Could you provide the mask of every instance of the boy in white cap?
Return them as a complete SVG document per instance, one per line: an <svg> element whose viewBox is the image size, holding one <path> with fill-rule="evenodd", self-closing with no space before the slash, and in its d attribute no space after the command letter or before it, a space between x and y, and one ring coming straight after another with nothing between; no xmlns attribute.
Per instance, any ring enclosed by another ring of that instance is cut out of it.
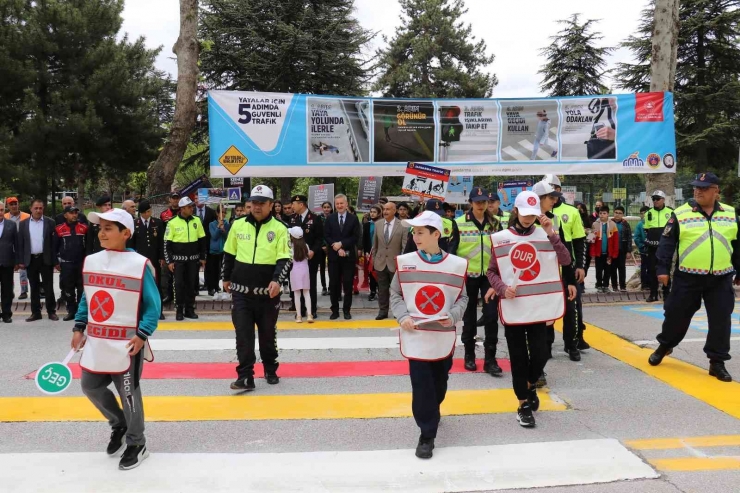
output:
<svg viewBox="0 0 740 493"><path fill-rule="evenodd" d="M440 406L444 399L456 341L456 325L462 321L468 302L465 286L467 271L467 260L444 252L438 244L444 228L441 216L431 211L425 211L414 219L402 221L402 226L413 228L413 239L419 250L396 257L396 273L390 286L390 303L392 312L400 324L400 347L402 355L408 359L412 389L412 411L421 434L416 450L416 456L425 459L431 458L440 418Z"/></svg>
<svg viewBox="0 0 740 493"><path fill-rule="evenodd" d="M85 258L83 269L84 291L76 314L71 345L75 348L85 347L80 363L82 370L81 385L83 392L110 423L112 431L107 450L108 455L116 455L126 446L118 467L123 470L135 468L148 456L144 433L145 424L141 389L139 385L144 359L153 360L147 341L157 327L161 306L161 302L153 265L147 258L125 247L134 230L133 217L123 209L113 209L103 213L90 213L87 220L99 226L98 237L103 250ZM123 410L108 386L112 383L116 386L123 405ZM87 329L87 340L83 336Z"/></svg>

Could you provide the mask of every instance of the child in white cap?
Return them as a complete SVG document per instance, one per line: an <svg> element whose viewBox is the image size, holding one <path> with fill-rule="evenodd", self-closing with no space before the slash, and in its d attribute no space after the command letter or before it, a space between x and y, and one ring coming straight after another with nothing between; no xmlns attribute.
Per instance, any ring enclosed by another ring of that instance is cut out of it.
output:
<svg viewBox="0 0 740 493"><path fill-rule="evenodd" d="M302 292L308 309L307 319L308 323L313 323L314 319L310 309L312 305L312 301L310 293L310 280L308 260L308 247L303 237L303 231L301 227L295 226L288 229L290 235L293 253L293 260L292 269L290 273L290 283L294 296L296 307L296 323L302 323L301 310L301 294Z"/></svg>

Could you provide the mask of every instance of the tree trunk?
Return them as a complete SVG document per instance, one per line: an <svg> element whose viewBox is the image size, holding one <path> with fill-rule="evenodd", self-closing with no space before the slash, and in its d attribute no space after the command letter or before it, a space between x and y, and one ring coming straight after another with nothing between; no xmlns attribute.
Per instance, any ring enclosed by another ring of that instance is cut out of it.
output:
<svg viewBox="0 0 740 493"><path fill-rule="evenodd" d="M652 36L651 78L650 92L673 91L675 79L679 25L679 0L656 0L654 17L655 23ZM650 204L650 195L656 190L662 190L666 195L666 206L675 207L675 173L646 174L646 190L647 200Z"/></svg>
<svg viewBox="0 0 740 493"><path fill-rule="evenodd" d="M86 180L84 176L80 175L77 181L77 197L76 201L77 207L84 211L85 201L85 188Z"/></svg>
<svg viewBox="0 0 740 493"><path fill-rule="evenodd" d="M180 30L178 39L173 48L173 52L177 55L178 73L175 110L168 140L165 144L156 162L151 165L148 170L149 191L150 195L164 194L169 192L179 165L187 148L196 119L196 96L197 90L199 45L197 39L198 9L198 0L180 0Z"/></svg>
<svg viewBox="0 0 740 493"><path fill-rule="evenodd" d="M290 202L291 198L292 189L295 183L295 178L287 177L283 177L279 179L280 193L280 199L283 204Z"/></svg>

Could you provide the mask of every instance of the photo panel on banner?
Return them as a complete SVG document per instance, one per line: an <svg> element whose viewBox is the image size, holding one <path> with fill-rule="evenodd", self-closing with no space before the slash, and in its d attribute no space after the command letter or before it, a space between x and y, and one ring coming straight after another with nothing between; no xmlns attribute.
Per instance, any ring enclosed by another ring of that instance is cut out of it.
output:
<svg viewBox="0 0 740 493"><path fill-rule="evenodd" d="M500 99L413 99L371 98L209 90L210 177L293 177L405 176L407 163L414 162L444 168L456 176L503 176L553 174L602 174L675 172L677 166L672 92L545 98Z"/></svg>
<svg viewBox="0 0 740 493"><path fill-rule="evenodd" d="M514 207L516 198L518 194L524 191L531 191L534 183L530 180L521 180L515 181L499 182L497 192L501 200L500 207L503 211L510 212Z"/></svg>
<svg viewBox="0 0 740 493"><path fill-rule="evenodd" d="M361 212L369 212L372 206L379 203L381 192L383 177L361 177L359 181L357 210Z"/></svg>
<svg viewBox="0 0 740 493"><path fill-rule="evenodd" d="M469 194L473 187L473 176L451 176L448 183L446 196L444 201L451 204L467 204L469 200Z"/></svg>

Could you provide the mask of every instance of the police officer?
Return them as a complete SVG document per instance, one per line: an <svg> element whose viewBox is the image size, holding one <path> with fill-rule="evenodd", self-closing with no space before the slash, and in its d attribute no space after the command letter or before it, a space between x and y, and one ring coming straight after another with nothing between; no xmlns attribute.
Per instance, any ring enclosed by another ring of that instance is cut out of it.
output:
<svg viewBox="0 0 740 493"><path fill-rule="evenodd" d="M252 188L250 199L252 206L251 214L233 222L224 249L223 285L225 292L232 292L232 320L236 334L236 347L239 364L236 368L237 378L230 386L231 390L250 391L255 389L254 377L255 351L255 325L258 331L260 354L267 384L279 384L276 327L280 305L279 298L282 283L288 278L292 262L287 226L271 214L273 198L273 191L263 184Z"/></svg>
<svg viewBox="0 0 740 493"><path fill-rule="evenodd" d="M160 288L162 292L162 304L164 305L172 300L173 292L173 283L172 274L165 263L161 270ZM180 194L176 192L171 192L169 199L170 204L168 209L164 210L159 217L165 227L169 221L177 216L179 212L179 206Z"/></svg>
<svg viewBox="0 0 740 493"><path fill-rule="evenodd" d="M566 203L563 198L561 183L557 175L549 174L544 176L542 181L550 184L556 192L561 194L552 212L558 217L558 223L562 226L566 248L571 252L573 266L575 270L575 275L577 291L577 296L574 303L567 303L563 324L573 328L563 332L565 350L573 361L580 361L579 351L591 348L584 339L585 325L582 314L582 295L584 291L585 270L584 266L586 250L585 245L586 232L579 212L577 208ZM548 342L551 348L555 339L554 326L548 326ZM566 334L573 335L574 340L567 340Z"/></svg>
<svg viewBox="0 0 740 493"><path fill-rule="evenodd" d="M319 217L308 209L308 198L304 195L295 195L292 200L294 214L290 219L289 227L297 226L302 228L305 241L309 249L308 259L310 282L310 294L312 303L311 310L314 319L317 319L317 275L320 262L320 258L323 253L324 234L323 227L323 223ZM307 309L305 301L301 305L303 309ZM307 313L303 313L299 315L305 317ZM291 298L294 292L291 289Z"/></svg>
<svg viewBox="0 0 740 493"><path fill-rule="evenodd" d="M180 321L184 318L197 319L198 317L195 311L195 298L199 283L198 273L201 266L205 266L207 250L208 246L203 226L199 218L194 215L194 204L189 197L182 197L178 204L180 209L178 215L170 220L167 224L164 239L164 256L169 270L174 276L174 299L176 310L176 320Z"/></svg>
<svg viewBox="0 0 740 493"><path fill-rule="evenodd" d="M710 361L709 374L724 382L729 382L733 379L726 369L724 362L730 359L731 316L735 305L733 283L740 286L740 253L738 249L738 225L740 221L734 208L719 201L719 179L712 173L702 173L691 183L694 188L694 198L678 208L672 213L662 234L657 252L657 278L664 286L668 285L670 267L677 247L678 261L674 272L673 285L665 305L665 316L661 333L656 337L660 345L649 358L649 363L654 366L659 365L685 337L693 316L700 307L703 298L709 324L707 338L704 350Z"/></svg>
<svg viewBox="0 0 740 493"><path fill-rule="evenodd" d="M103 250L98 236L100 229L99 224L90 224L87 230L86 249L86 255L91 255ZM96 201L96 208L98 213L105 213L111 209L111 198L108 196L101 196Z"/></svg>
<svg viewBox="0 0 740 493"><path fill-rule="evenodd" d="M497 218L490 216L487 211L488 199L488 192L480 187L474 187L469 194L470 211L456 220L459 229L460 241L457 250L449 252L468 260L468 264L466 288L469 299L464 318L462 341L465 347L465 369L474 372L477 368L475 360L475 339L477 332L477 304L479 296L483 298L491 286L486 276L491 254L491 235L501 229ZM484 371L494 376L502 376L502 371L495 359L498 336L498 317L488 316L484 303L485 327L485 335L484 348L485 352ZM496 306L499 300L495 299L491 302Z"/></svg>
<svg viewBox="0 0 740 493"><path fill-rule="evenodd" d="M650 294L646 301L650 303L658 300L658 281L656 271L658 246L660 242L662 234L671 216L673 209L665 205L665 195L663 191L657 190L652 193L653 206L645 215L644 229L646 233L646 238L645 242L648 254L648 273L650 284ZM663 298L665 303L670 289L670 282L663 285Z"/></svg>
<svg viewBox="0 0 740 493"><path fill-rule="evenodd" d="M163 245L164 227L162 221L152 216L152 208L150 202L146 200L142 200L138 205L139 217L134 223L135 229L131 241L131 246L135 251L149 260L154 267L157 286L160 286L160 275L161 267L167 268L164 261L163 252ZM165 320L165 318L162 310L160 316L160 320ZM162 298L160 290L160 299Z"/></svg>
<svg viewBox="0 0 740 493"><path fill-rule="evenodd" d="M73 320L77 311L78 305L83 293L83 284L82 271L84 259L86 255L86 239L88 226L79 222L78 218L79 210L74 206L67 206L63 211L65 222L56 226L54 239L55 245L55 258L59 258L60 272L60 284L63 290L68 314L62 320L67 321Z"/></svg>
<svg viewBox="0 0 740 493"><path fill-rule="evenodd" d="M439 246L445 252L456 251L458 247L460 238L459 231L457 224L454 220L445 217L445 208L443 203L436 199L430 199L426 202L425 211L431 211L438 215L442 218L443 231L440 231L442 235L439 240ZM413 239L413 228L409 228L408 236L405 248L403 254L409 253L417 251L417 246Z"/></svg>

